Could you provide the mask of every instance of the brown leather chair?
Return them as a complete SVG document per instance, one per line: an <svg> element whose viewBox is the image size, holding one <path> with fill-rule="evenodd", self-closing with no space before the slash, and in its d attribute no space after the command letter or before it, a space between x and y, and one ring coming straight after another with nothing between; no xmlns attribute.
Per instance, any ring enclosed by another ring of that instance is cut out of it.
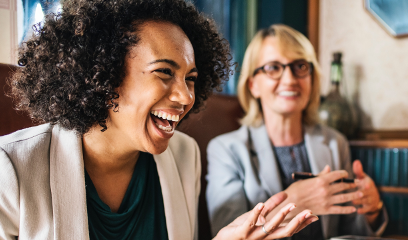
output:
<svg viewBox="0 0 408 240"><path fill-rule="evenodd" d="M14 104L11 98L7 97L6 94L10 89L6 82L11 75L18 67L14 65L4 64L0 63L0 90L1 88L0 95L0 136L13 132L20 129L29 127L34 125L26 113L18 112L14 109Z"/></svg>
<svg viewBox="0 0 408 240"><path fill-rule="evenodd" d="M238 129L240 125L238 121L243 115L243 111L238 101L237 97L215 94L206 101L205 109L196 114L191 114L187 119L183 120L177 128L178 130L183 132L194 138L198 143L201 153L202 176L201 177L201 192L199 202L199 208L198 212L199 222L199 240L207 240L211 239L211 235L205 194L207 183L205 179L207 172L207 158L206 149L209 141L213 138L221 134Z"/></svg>

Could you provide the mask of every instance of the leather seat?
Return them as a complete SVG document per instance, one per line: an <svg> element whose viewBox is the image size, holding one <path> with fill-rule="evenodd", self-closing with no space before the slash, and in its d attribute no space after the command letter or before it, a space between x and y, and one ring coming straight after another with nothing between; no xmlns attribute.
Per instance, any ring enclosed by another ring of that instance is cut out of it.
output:
<svg viewBox="0 0 408 240"><path fill-rule="evenodd" d="M14 109L14 104L11 98L6 96L6 93L10 91L10 87L6 83L7 80L11 75L18 67L14 65L0 63L0 90L1 88L0 97L0 136L8 134L18 130L24 128L30 127L34 125L33 123L26 113L18 112Z"/></svg>

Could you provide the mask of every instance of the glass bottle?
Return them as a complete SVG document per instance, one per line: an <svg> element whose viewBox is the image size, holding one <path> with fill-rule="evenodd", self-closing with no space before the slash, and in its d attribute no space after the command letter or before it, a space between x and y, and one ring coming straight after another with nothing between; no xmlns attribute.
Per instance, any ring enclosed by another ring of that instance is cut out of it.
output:
<svg viewBox="0 0 408 240"><path fill-rule="evenodd" d="M346 98L341 95L340 91L340 87L342 79L342 64L341 59L343 53L337 52L333 54L333 60L331 64L331 73L330 71L331 87L330 92L321 104L319 110L319 117L322 123L336 129L347 137L349 138L355 135L356 124L354 120L353 111L349 103Z"/></svg>

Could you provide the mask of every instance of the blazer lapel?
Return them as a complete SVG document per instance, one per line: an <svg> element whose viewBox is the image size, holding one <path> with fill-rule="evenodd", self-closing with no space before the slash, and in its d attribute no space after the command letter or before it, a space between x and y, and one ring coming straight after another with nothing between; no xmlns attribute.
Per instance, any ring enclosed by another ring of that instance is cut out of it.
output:
<svg viewBox="0 0 408 240"><path fill-rule="evenodd" d="M319 174L322 169L327 165L329 165L331 169L335 169L332 157L331 152L326 139L325 134L320 131L317 133L318 126L312 126L314 127L307 126L309 127L305 127L305 144L306 148L312 173L315 174ZM332 222L333 218L329 215L319 216L321 219L322 227L325 238L328 238L329 233L332 226Z"/></svg>
<svg viewBox="0 0 408 240"><path fill-rule="evenodd" d="M193 239L193 234L189 217L187 204L180 177L173 154L168 147L167 150L161 154L154 156L157 166L163 197L164 206L169 239L172 240L189 240Z"/></svg>
<svg viewBox="0 0 408 240"><path fill-rule="evenodd" d="M85 184L84 175L84 167L82 149L82 142L80 137L73 131L68 131L63 129L59 126L55 125L52 130L52 134L50 150L50 183L52 200L54 229L54 233L55 239L89 239Z"/></svg>
<svg viewBox="0 0 408 240"><path fill-rule="evenodd" d="M249 137L252 142L252 146L249 146L251 151L255 152L254 156L257 156L257 159L252 157L253 164L257 167L260 177L261 185L268 193L271 196L283 190L282 185L281 178L278 165L273 152L271 143L267 133L265 125L263 125L257 128L249 127Z"/></svg>

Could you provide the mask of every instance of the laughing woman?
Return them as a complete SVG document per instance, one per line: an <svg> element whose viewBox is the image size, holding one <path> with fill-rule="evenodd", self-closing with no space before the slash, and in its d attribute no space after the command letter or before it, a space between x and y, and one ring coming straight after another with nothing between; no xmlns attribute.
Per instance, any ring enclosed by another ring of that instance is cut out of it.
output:
<svg viewBox="0 0 408 240"><path fill-rule="evenodd" d="M292 237L291 239L309 239L318 240L340 235L362 235L377 236L382 234L388 222L377 188L371 178L364 173L360 161L355 161L351 167L348 143L344 136L329 127L318 124L316 120L320 89L319 68L313 47L307 38L299 32L287 26L278 24L259 31L252 40L245 53L238 85L238 98L246 114L242 120L242 128L220 136L210 141L208 148L208 173L207 200L212 230L216 232L238 216L277 193L284 190L288 195L286 202L296 202L298 208L287 217L301 209L311 209L314 213L322 216L320 221L312 224ZM315 178L294 182L292 178L292 172L311 172L319 176ZM352 177L353 172L357 180L353 183L331 183L342 178Z"/></svg>
<svg viewBox="0 0 408 240"><path fill-rule="evenodd" d="M197 111L209 94L227 78L231 65L228 47L216 32L213 23L198 13L195 8L181 0L132 1L128 0L104 1L73 0L64 2L62 14L55 16L48 16L43 27L20 50L20 68L11 79L12 93L20 110L27 111L32 118L45 124L0 137L0 239L132 239L156 239L189 240L197 238L197 209L201 172L198 146L193 139L175 130L177 123L191 111ZM304 211L285 227L275 228L293 208L293 204L286 205L272 220L265 222L264 214L273 210L287 195L280 193L241 216L221 231L216 239L272 239L290 235L317 219L309 210Z"/></svg>

